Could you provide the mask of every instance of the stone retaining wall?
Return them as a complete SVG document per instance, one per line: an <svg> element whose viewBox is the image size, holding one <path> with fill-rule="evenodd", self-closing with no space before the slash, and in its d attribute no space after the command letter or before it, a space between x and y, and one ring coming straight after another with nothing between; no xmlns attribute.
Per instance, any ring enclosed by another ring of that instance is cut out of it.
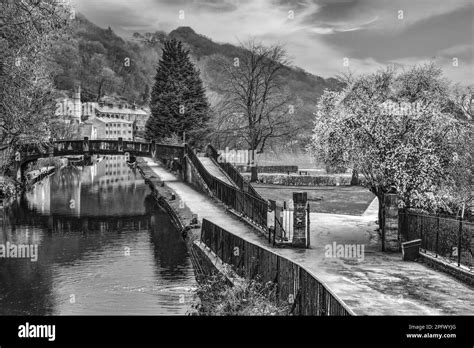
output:
<svg viewBox="0 0 474 348"><path fill-rule="evenodd" d="M257 173L286 173L286 174L290 173L294 173L298 172L298 166L257 166ZM235 165L235 166L240 172L245 173L250 173L251 171L251 166L241 165Z"/></svg>
<svg viewBox="0 0 474 348"><path fill-rule="evenodd" d="M258 182L263 184L267 184L289 186L350 186L352 177L351 175L319 175L315 176L305 175L298 175L276 174L258 174ZM243 173L244 178L248 180L250 179L250 174ZM363 180L359 179L359 185L363 185Z"/></svg>
<svg viewBox="0 0 474 348"><path fill-rule="evenodd" d="M441 258L436 258L430 255L421 252L419 260L423 263L434 269L448 274L468 285L474 288L474 273L459 267L456 265L450 264L440 259Z"/></svg>

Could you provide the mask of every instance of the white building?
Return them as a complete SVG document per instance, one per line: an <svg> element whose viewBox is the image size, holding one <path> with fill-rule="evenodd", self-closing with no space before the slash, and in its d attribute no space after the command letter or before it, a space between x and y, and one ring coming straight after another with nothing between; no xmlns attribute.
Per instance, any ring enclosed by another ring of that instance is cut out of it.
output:
<svg viewBox="0 0 474 348"><path fill-rule="evenodd" d="M144 134L146 122L150 115L150 111L139 108L135 105L130 105L124 102L109 100L112 98L102 98L109 101L91 102L81 103L81 91L79 86L72 95L72 98L66 97L57 100L56 115L60 116L67 122L79 124L80 133L79 138L86 137L90 139L115 139L122 138L125 140L132 140L138 137L142 138Z"/></svg>
<svg viewBox="0 0 474 348"><path fill-rule="evenodd" d="M128 121L132 122L133 126L134 136L138 136L142 137L144 133L145 129L146 121L148 120L150 113L140 108L138 108L134 105L129 105L125 103L111 103L99 102L95 108L95 117L109 118L111 119Z"/></svg>
<svg viewBox="0 0 474 348"><path fill-rule="evenodd" d="M107 117L95 117L85 122L92 125L90 139L114 139L123 138L123 140L133 140L133 122L126 120Z"/></svg>

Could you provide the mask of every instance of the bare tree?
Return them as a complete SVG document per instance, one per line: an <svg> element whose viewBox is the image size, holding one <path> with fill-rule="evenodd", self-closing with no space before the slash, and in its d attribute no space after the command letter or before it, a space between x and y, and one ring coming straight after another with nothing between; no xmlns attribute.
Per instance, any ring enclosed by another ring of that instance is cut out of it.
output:
<svg viewBox="0 0 474 348"><path fill-rule="evenodd" d="M355 82L357 75L355 71L348 68L347 70L340 73L336 75L336 79L347 86L352 84Z"/></svg>
<svg viewBox="0 0 474 348"><path fill-rule="evenodd" d="M290 135L293 131L291 120L295 106L291 104L290 92L284 89L282 73L289 63L286 52L282 46L278 45L267 47L253 40L241 45L242 53L239 57L235 57L233 62L222 58L219 64L224 76L224 80L219 92L224 96L217 107L219 132L233 139L236 145L248 146L253 160L255 151L262 154L268 142L272 139Z"/></svg>

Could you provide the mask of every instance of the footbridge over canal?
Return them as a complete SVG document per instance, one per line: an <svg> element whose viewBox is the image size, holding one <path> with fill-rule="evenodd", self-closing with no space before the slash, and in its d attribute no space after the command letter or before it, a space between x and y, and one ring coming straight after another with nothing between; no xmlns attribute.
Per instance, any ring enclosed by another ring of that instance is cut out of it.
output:
<svg viewBox="0 0 474 348"><path fill-rule="evenodd" d="M38 143L24 144L15 152L15 159L17 171L17 179L24 180L24 171L28 163L33 162L41 158L69 156L83 156L88 157L94 155L123 155L131 157L150 157L155 159L176 160L182 161L184 154L184 145L171 145L152 142L128 141L120 138L116 139L100 140L91 140L86 138L79 140L61 140Z"/></svg>

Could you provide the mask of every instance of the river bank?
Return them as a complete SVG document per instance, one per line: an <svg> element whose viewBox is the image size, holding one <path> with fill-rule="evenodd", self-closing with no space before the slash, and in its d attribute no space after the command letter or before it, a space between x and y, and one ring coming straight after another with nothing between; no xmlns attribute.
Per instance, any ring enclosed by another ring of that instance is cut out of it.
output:
<svg viewBox="0 0 474 348"><path fill-rule="evenodd" d="M35 184L43 180L47 177L54 174L57 169L67 166L68 162L67 158L49 158L41 159L41 158L35 163L30 165L25 174L25 178L24 182L19 182L12 177L1 175L0 178L0 209L7 205L16 197L27 191Z"/></svg>

